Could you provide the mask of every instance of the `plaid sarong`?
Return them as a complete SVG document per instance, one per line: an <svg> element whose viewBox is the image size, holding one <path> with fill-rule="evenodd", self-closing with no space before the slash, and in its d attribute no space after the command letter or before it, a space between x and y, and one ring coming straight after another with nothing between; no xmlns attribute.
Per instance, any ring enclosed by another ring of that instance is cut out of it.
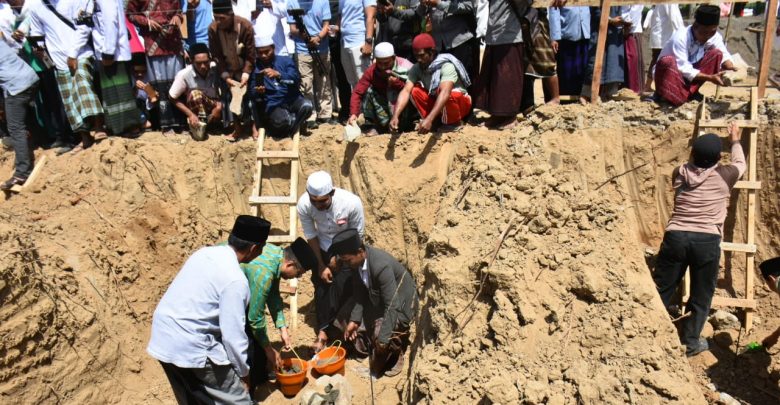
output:
<svg viewBox="0 0 780 405"><path fill-rule="evenodd" d="M103 107L94 89L93 84L94 73L93 58L86 58L78 61L78 66L75 75L71 76L70 71L62 71L57 69L55 74L65 110L71 129L75 132L82 131L91 129L85 121L89 118L103 114Z"/></svg>
<svg viewBox="0 0 780 405"><path fill-rule="evenodd" d="M538 34L531 37L531 53L528 57L528 63L526 69L525 74L536 77L544 78L545 77L551 77L556 75L556 55L552 48L549 32L549 23L546 16L539 15Z"/></svg>
<svg viewBox="0 0 780 405"><path fill-rule="evenodd" d="M127 62L116 62L113 65L106 67L99 63L99 73L101 94L105 113L105 125L109 132L115 135L118 135L137 128L141 126L140 117L140 112L137 107L132 85L128 71L128 66Z"/></svg>
<svg viewBox="0 0 780 405"><path fill-rule="evenodd" d="M202 116L209 116L219 101L219 99L213 99L206 96L202 90L194 89L189 92L186 103L188 108L197 115Z"/></svg>

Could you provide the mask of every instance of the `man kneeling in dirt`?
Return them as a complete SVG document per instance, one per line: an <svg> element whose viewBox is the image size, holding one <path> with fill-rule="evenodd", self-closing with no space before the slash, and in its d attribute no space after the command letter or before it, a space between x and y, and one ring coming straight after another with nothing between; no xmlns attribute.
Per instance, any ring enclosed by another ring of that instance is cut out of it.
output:
<svg viewBox="0 0 780 405"><path fill-rule="evenodd" d="M337 322L343 331L345 340L351 342L358 354L370 355L371 374L377 377L381 375L396 376L403 370L405 351L409 344L410 324L416 313L418 305L418 299L414 277L399 262L386 252L363 243L357 229L349 229L336 234L328 253L335 257L337 261L357 273L354 279L354 306L350 315L337 317Z"/></svg>
<svg viewBox="0 0 780 405"><path fill-rule="evenodd" d="M216 68L216 64L212 61L207 45L198 42L190 47L189 52L192 58L192 63L177 73L169 91L170 98L178 109L186 116L193 138L197 140L203 140L205 136L205 125L214 125L222 121L222 103L220 102L219 75Z"/></svg>
<svg viewBox="0 0 780 405"><path fill-rule="evenodd" d="M251 297L247 279L239 264L251 262L261 253L269 232L271 223L261 218L241 214L236 220L228 239L228 244L201 248L187 260L160 301L153 315L150 340L146 352L159 361L170 382L178 404L226 403L252 405L248 391L249 369L247 362L248 337L245 331L247 306Z"/></svg>
<svg viewBox="0 0 780 405"><path fill-rule="evenodd" d="M278 352L271 346L267 331L265 311L266 305L276 327L280 330L282 340L285 347L291 347L291 342L283 312L283 302L279 291L280 279L291 279L299 277L307 271L316 269L318 264L317 259L308 243L299 237L291 246L284 248L271 244L266 244L261 255L248 263L240 264L249 282L250 296L248 311L248 317L247 334L253 338L250 344L250 393L254 393L255 386L267 380L267 375L274 372L281 362Z"/></svg>
<svg viewBox="0 0 780 405"><path fill-rule="evenodd" d="M674 169L672 181L675 192L674 208L661 245L653 278L665 308L669 308L674 295L687 267L690 267L691 293L685 310L691 314L682 324L681 339L686 348L686 356L692 356L709 349L708 342L699 337L709 313L719 271L720 246L723 225L732 188L747 168L740 140L741 134L736 124L732 122L728 128L731 150L731 165L720 165L722 142L717 134L707 134L696 138L693 144L690 162Z"/></svg>
<svg viewBox="0 0 780 405"><path fill-rule="evenodd" d="M780 296L780 256L763 262L759 266L763 277L769 288ZM762 340L762 344L767 350L777 344L780 335L780 326L771 334Z"/></svg>

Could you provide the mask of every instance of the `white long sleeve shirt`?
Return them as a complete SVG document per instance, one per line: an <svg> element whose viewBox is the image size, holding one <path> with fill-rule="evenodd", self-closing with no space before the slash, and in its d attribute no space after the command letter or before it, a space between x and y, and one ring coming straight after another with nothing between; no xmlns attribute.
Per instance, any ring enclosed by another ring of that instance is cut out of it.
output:
<svg viewBox="0 0 780 405"><path fill-rule="evenodd" d="M686 80L691 81L701 72L692 65L701 60L708 49L713 48L720 50L723 55L722 64L732 59L731 55L726 48L720 33L717 33L704 44L700 44L695 40L691 26L676 31L660 52L659 59L666 56L673 55L676 60L678 69Z"/></svg>
<svg viewBox="0 0 780 405"><path fill-rule="evenodd" d="M645 28L649 28L650 34L650 45L651 49L661 49L676 31L684 27L684 22L681 15L678 4L664 4L655 6L647 15L645 19Z"/></svg>
<svg viewBox="0 0 780 405"><path fill-rule="evenodd" d="M68 57L79 59L93 57L94 53L88 42L91 31L90 27L83 25L75 25L75 20L79 10L87 10L87 0L51 0L51 3L60 14L74 23L75 30L67 25L41 2L30 10L30 36L44 36L46 47L51 58L58 70L68 70L67 61Z"/></svg>
<svg viewBox="0 0 780 405"><path fill-rule="evenodd" d="M364 212L362 203L359 197L348 191L336 187L332 199L332 203L329 209L321 211L311 204L308 193L304 193L299 199L297 205L298 214L306 239L318 238L321 249L327 252L332 243L333 237L341 231L352 228L357 229L361 237L364 237L365 229Z"/></svg>
<svg viewBox="0 0 780 405"><path fill-rule="evenodd" d="M95 13L93 14L94 28L92 32L95 53L97 60L102 60L102 55L113 55L115 61L123 62L131 60L131 54L124 10L124 5L122 0L95 0L97 7Z"/></svg>
<svg viewBox="0 0 780 405"><path fill-rule="evenodd" d="M236 254L230 246L223 245L201 248L190 257L176 276L159 303L153 315L151 337L146 351L157 360L184 368L204 368L208 359L218 365L232 365L241 378L249 374L247 361L248 338L245 332L246 312L250 297L248 281L240 267Z"/></svg>
<svg viewBox="0 0 780 405"><path fill-rule="evenodd" d="M8 3L2 2L4 3L0 3L0 33L2 33L3 41L10 47L15 50L21 50L22 44L13 39L12 35L17 18L17 15Z"/></svg>
<svg viewBox="0 0 780 405"><path fill-rule="evenodd" d="M641 33L643 32L642 21L642 14L644 7L643 5L631 5L633 6L624 7L624 11L621 15L622 19L627 22L632 24L629 34Z"/></svg>

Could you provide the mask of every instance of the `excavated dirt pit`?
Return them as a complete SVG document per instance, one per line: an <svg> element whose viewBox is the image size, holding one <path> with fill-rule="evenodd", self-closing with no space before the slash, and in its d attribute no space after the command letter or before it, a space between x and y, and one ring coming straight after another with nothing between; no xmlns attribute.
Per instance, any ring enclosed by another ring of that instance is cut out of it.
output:
<svg viewBox="0 0 780 405"><path fill-rule="evenodd" d="M499 132L473 127L439 138L408 134L398 138L361 138L357 144L339 143L340 128L327 126L302 142L300 191L309 172L329 170L337 184L361 196L366 210L368 242L397 256L414 273L422 299L406 372L374 384L376 403L564 403L713 403L721 391L752 404L774 404L779 400L780 356L774 354L736 354L737 345L760 339L780 324L780 302L756 279L757 323L748 335L734 330L704 331L716 341L712 353L687 360L671 322L655 292L650 271L672 204L670 173L687 157L694 105L671 110L644 103L609 102L597 107L542 107L513 131ZM172 393L159 365L145 353L153 309L186 257L198 247L225 239L235 214L246 213L254 169L255 144L248 140L231 145L216 137L198 144L186 138L147 134L136 140L110 139L81 154L51 159L33 190L7 199L0 208L0 402L42 403L174 403ZM759 261L780 254L780 213L776 173L780 165L780 130L767 124L780 119L780 105L761 105L759 222L757 226ZM312 287L307 275L301 282L301 324L292 332L298 353L306 358L313 335ZM744 288L744 256L724 257L718 295L739 295ZM354 392L353 403L370 403L369 383L361 375L368 363L348 359L346 374ZM289 165L274 163L265 170L265 194L286 194ZM735 192L726 229L738 241L744 233L745 196ZM747 103L736 98L713 105L712 118L744 117ZM287 226L286 208L268 208L263 214L283 233ZM278 404L284 398L272 385L260 388L258 397ZM12 153L1 152L2 174L11 171ZM288 145L267 141L268 148Z"/></svg>

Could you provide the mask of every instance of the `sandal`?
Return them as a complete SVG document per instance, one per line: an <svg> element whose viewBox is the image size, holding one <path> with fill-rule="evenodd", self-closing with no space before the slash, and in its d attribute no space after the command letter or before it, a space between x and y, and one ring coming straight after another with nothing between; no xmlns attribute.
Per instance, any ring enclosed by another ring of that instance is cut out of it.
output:
<svg viewBox="0 0 780 405"><path fill-rule="evenodd" d="M15 186L23 186L27 180L27 178L17 177L15 176L0 184L0 190L10 190Z"/></svg>
<svg viewBox="0 0 780 405"><path fill-rule="evenodd" d="M96 131L93 136L94 143L98 143L108 138L108 134L104 131Z"/></svg>

